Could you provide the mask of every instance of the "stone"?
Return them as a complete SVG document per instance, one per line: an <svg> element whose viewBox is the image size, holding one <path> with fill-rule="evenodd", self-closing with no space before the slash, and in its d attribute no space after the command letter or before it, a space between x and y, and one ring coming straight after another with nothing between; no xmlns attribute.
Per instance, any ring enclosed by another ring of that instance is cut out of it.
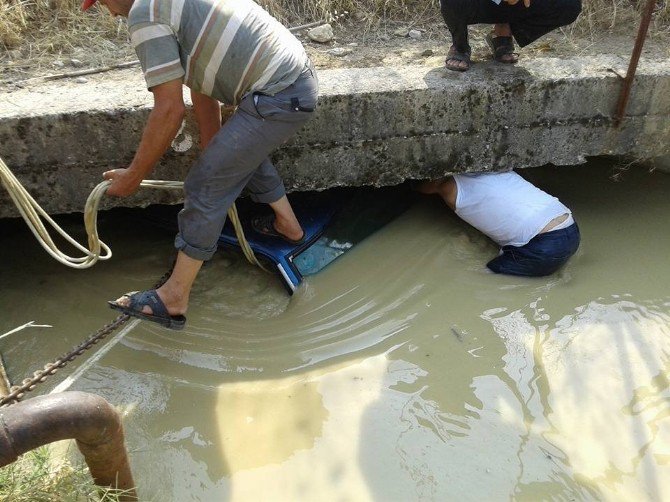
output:
<svg viewBox="0 0 670 502"><path fill-rule="evenodd" d="M341 47L337 47L327 51L327 53L333 56L338 57L343 57L345 56L353 53L353 49Z"/></svg>
<svg viewBox="0 0 670 502"><path fill-rule="evenodd" d="M427 49L420 53L420 57L429 57L434 55L434 51L431 49Z"/></svg>
<svg viewBox="0 0 670 502"><path fill-rule="evenodd" d="M78 77L75 80L76 83L83 84L88 82L88 79L82 76Z"/></svg>
<svg viewBox="0 0 670 502"><path fill-rule="evenodd" d="M421 31L417 30L410 30L408 33L409 38L411 38L415 40L419 39L423 36L422 35Z"/></svg>
<svg viewBox="0 0 670 502"><path fill-rule="evenodd" d="M397 29L392 33L396 36L399 37L407 37L409 33L410 29L406 27L402 27Z"/></svg>
<svg viewBox="0 0 670 502"><path fill-rule="evenodd" d="M119 47L113 42L110 40L104 39L100 41L101 45L110 50L119 50Z"/></svg>
<svg viewBox="0 0 670 502"><path fill-rule="evenodd" d="M307 35L310 40L320 43L328 43L334 39L334 33L331 24L325 24L314 28L308 31Z"/></svg>
<svg viewBox="0 0 670 502"><path fill-rule="evenodd" d="M59 60L55 60L52 64L52 66L59 69L64 67L65 65L65 63L63 61Z"/></svg>
<svg viewBox="0 0 670 502"><path fill-rule="evenodd" d="M76 68L81 68L85 65L81 60L74 58L73 58L69 60L70 64L70 65Z"/></svg>
<svg viewBox="0 0 670 502"><path fill-rule="evenodd" d="M79 47L76 47L72 52L72 58L81 60L85 59L89 56L90 52L83 48Z"/></svg>

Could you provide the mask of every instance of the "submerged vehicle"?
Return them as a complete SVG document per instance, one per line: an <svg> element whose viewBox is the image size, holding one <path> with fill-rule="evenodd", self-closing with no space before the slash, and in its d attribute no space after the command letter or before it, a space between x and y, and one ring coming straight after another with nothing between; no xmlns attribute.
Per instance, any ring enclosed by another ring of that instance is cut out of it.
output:
<svg viewBox="0 0 670 502"><path fill-rule="evenodd" d="M394 219L407 209L414 199L414 194L404 184L399 186L376 189L366 188L349 188L333 189L326 192L305 192L290 194L291 205L305 233L301 244L292 243L279 237L266 235L255 231L250 222L268 212L267 207L245 198L237 200L238 213L247 243L264 267L278 273L288 292L292 295L304 278L318 272L355 245ZM219 240L220 245L240 250L240 245L232 223L227 220ZM170 207L168 212L150 216L153 222L176 231L176 212L179 208Z"/></svg>

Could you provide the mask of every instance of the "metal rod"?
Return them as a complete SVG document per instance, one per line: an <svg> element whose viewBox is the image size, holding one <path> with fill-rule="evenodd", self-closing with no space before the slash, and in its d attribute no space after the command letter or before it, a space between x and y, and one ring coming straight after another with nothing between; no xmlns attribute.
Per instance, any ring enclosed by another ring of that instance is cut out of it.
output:
<svg viewBox="0 0 670 502"><path fill-rule="evenodd" d="M646 37L652 16L657 0L647 0L643 13L634 47L629 64L626 76L623 83L620 93L614 120L614 127L617 128L621 125L628 103L631 89L642 50Z"/></svg>

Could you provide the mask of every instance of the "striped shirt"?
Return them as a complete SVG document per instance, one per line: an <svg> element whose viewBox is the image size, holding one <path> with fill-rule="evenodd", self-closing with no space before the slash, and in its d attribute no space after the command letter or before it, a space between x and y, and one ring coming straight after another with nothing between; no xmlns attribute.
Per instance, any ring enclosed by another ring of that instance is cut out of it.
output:
<svg viewBox="0 0 670 502"><path fill-rule="evenodd" d="M132 42L141 64L148 88L176 79L182 79L185 85L196 91L228 104L237 105L247 93L256 91L272 95L286 88L296 80L307 62L307 56L300 42L282 25L252 0L135 0L128 17L128 24Z"/></svg>

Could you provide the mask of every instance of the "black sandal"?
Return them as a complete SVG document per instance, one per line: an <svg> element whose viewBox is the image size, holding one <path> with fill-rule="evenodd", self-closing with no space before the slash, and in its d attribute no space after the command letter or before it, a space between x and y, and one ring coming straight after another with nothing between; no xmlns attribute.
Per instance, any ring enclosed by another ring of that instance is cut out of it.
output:
<svg viewBox="0 0 670 502"><path fill-rule="evenodd" d="M447 57L445 61L445 65L448 70L462 72L466 71L470 68L471 64L471 52L462 52L458 51L452 46L449 51ZM467 64L464 66L449 66L449 61L454 61L463 62Z"/></svg>
<svg viewBox="0 0 670 502"><path fill-rule="evenodd" d="M175 330L182 330L186 322L186 317L182 315L170 315L165 305L158 295L156 290L148 290L141 292L132 292L126 293L122 296L130 299L129 305L125 306L119 304L115 301L108 301L110 308L121 312L126 315L157 323L167 328ZM153 312L150 314L143 312L143 307L148 305Z"/></svg>
<svg viewBox="0 0 670 502"><path fill-rule="evenodd" d="M494 37L492 33L489 33L486 37L487 44L491 50L495 61L505 64L514 64L518 62L518 53L515 52L515 45L511 36L500 36Z"/></svg>
<svg viewBox="0 0 670 502"><path fill-rule="evenodd" d="M277 231L274 225L275 219L275 214L269 214L264 216L259 216L252 219L251 226L256 233L269 237L277 237L293 245L299 245L305 243L305 234L303 231L303 237L298 240L293 240L282 234Z"/></svg>

